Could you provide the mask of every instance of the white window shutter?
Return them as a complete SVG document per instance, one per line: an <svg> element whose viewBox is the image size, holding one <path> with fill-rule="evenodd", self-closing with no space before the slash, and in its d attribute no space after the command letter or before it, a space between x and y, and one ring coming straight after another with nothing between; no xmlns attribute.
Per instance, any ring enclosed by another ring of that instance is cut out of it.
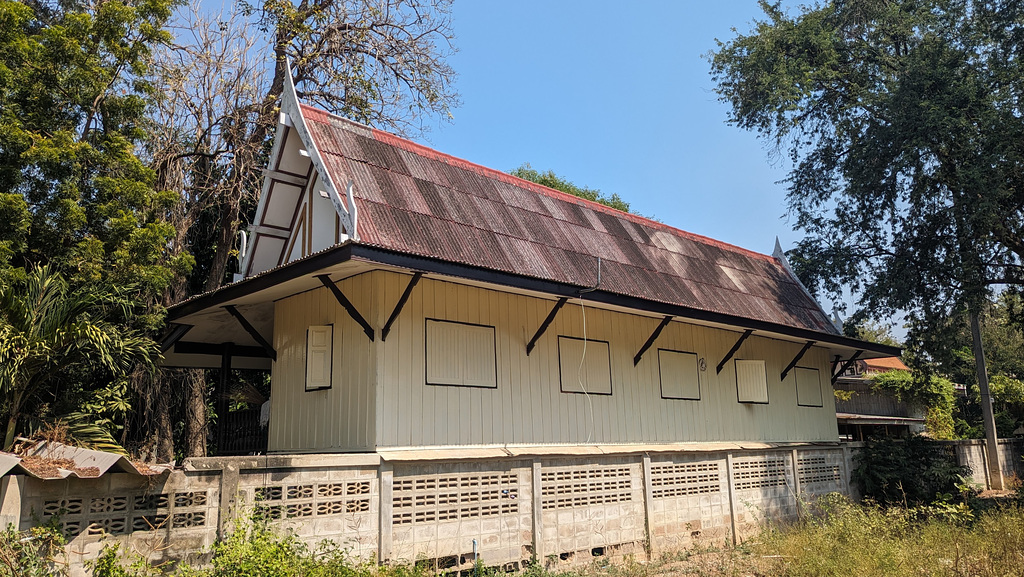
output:
<svg viewBox="0 0 1024 577"><path fill-rule="evenodd" d="M306 373L305 386L306 390L314 390L330 388L331 384L333 352L333 325L323 325L321 326L310 326L307 331L306 362Z"/></svg>
<svg viewBox="0 0 1024 577"><path fill-rule="evenodd" d="M737 385L737 398L739 402L765 404L769 402L766 372L766 364L764 360L735 360L735 366Z"/></svg>

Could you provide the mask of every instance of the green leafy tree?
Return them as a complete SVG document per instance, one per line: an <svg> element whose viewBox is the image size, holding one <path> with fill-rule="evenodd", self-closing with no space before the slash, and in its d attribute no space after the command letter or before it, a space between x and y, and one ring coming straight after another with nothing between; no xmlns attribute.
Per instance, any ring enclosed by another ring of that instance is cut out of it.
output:
<svg viewBox="0 0 1024 577"><path fill-rule="evenodd" d="M878 392L884 392L899 401L926 409L926 428L932 437L938 439L951 439L955 436L953 412L954 408L954 386L951 380L931 374L915 374L905 370L895 370L881 373L872 377L872 389Z"/></svg>
<svg viewBox="0 0 1024 577"><path fill-rule="evenodd" d="M762 0L767 19L756 23L754 31L723 43L709 56L720 99L732 106L729 121L763 135L795 164L788 178L788 203L797 228L807 234L790 256L800 278L812 290L826 289L836 301L846 285L859 295L861 314L887 317L903 311L910 322L908 338L924 360L949 344L940 328L950 316L966 312L976 333L979 313L995 285L1021 285L1024 251L1024 177L1024 129L1019 104L1024 96L1024 5L1018 2L987 2L979 0L834 0L799 8L795 17ZM986 381L979 382L991 467L997 469L996 430ZM973 346L978 373L985 374L983 349ZM992 485L1001 487L1001 475L995 473Z"/></svg>
<svg viewBox="0 0 1024 577"><path fill-rule="evenodd" d="M549 170L542 172L535 170L528 162L508 172L513 176L570 194L574 196L599 203L624 212L630 212L630 205L615 193L607 196L599 190L579 186Z"/></svg>
<svg viewBox="0 0 1024 577"><path fill-rule="evenodd" d="M68 423L116 433L134 393L123 381L125 359L149 363L148 356L122 354L102 346L144 347L140 331L155 331L163 321L158 299L173 278L187 272L193 262L189 254L173 254L167 247L175 232L165 215L178 201L178 194L155 187L156 175L139 153L149 133L146 114L153 87L146 78L154 47L171 39L164 27L173 6L172 0L107 0L95 3L74 0L57 3L0 1L0 220L0 290L5 295L5 337L1 344L7 357L4 409L7 447L12 434L28 425L27 417L70 417ZM109 356L71 362L66 369L43 358L62 359L63 352L54 348L62 343L95 353L107 350ZM41 283L38 294L53 295L49 304L21 302L16 291ZM136 303L116 317L100 315L95 306L107 311L113 299ZM59 406L73 399L83 402L80 407ZM96 382L111 377L116 387ZM131 293L105 287L134 287ZM99 326L87 324L92 317L103 321ZM40 280L38 270L46 271L49 280ZM84 330L72 340L69 331Z"/></svg>
<svg viewBox="0 0 1024 577"><path fill-rule="evenodd" d="M776 4L761 3L767 19L755 23L753 30L722 43L709 56L718 95L731 107L729 122L759 133L795 163L788 177L788 202L797 229L807 233L791 256L805 285L838 296L844 286L852 287L866 312L884 318L905 310L910 321L911 339L925 342L927 352L945 345L932 329L953 313L981 306L992 285L1021 283L1021 260L1024 255L1024 191L1024 129L1019 104L1024 94L1024 4L959 0L854 0L823 2L788 14Z"/></svg>
<svg viewBox="0 0 1024 577"><path fill-rule="evenodd" d="M26 278L0 286L0 393L3 399L0 409L6 423L3 450L10 450L17 434L29 424L29 417L36 422L71 415L74 422L82 421L81 407L88 401L96 414L111 413L122 420L129 407L123 401L124 394L114 394L110 403L109 388L122 385L138 364L152 368L152 359L156 356L155 343L140 332L126 329L124 320L134 315L136 294L129 289L98 285L71 289L63 275L48 266L42 266L28 272Z"/></svg>
<svg viewBox="0 0 1024 577"><path fill-rule="evenodd" d="M175 272L189 268L189 257L167 260L165 252L174 230L163 220L163 212L176 202L176 194L154 190L154 174L136 154L136 146L145 137L144 116L149 87L142 76L153 46L170 38L161 27L170 14L171 3L167 0L109 1L98 3L26 4L0 0L0 214L14 225L0 234L0 253L7 265L23 268L29 264L53 262L70 273L73 282L110 281L140 283L154 293L161 291Z"/></svg>

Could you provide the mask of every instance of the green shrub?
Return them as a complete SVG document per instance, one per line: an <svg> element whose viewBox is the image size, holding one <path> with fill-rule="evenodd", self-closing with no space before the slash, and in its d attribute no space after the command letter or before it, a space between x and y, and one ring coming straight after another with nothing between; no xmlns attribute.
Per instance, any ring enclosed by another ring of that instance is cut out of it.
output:
<svg viewBox="0 0 1024 577"><path fill-rule="evenodd" d="M0 533L0 577L40 577L67 574L67 565L63 548L64 539L59 530L50 525L33 528L24 532L16 531L12 525Z"/></svg>
<svg viewBox="0 0 1024 577"><path fill-rule="evenodd" d="M864 497L872 499L884 505L894 505L901 504L909 506L930 504L943 494L958 494L958 485L963 477L971 476L969 467L960 466L943 445L923 437L916 436L905 440L883 438L869 440L857 456L857 465L852 475L854 482L858 484Z"/></svg>

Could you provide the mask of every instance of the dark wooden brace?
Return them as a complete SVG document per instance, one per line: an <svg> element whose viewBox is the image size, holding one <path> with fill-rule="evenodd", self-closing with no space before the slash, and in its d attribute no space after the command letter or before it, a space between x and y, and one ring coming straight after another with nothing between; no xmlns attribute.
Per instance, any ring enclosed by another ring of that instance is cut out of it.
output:
<svg viewBox="0 0 1024 577"><path fill-rule="evenodd" d="M801 349L793 359L781 373L780 381L784 381L789 372L793 369L805 354L816 342L814 341L807 341L805 345Z"/></svg>
<svg viewBox="0 0 1024 577"><path fill-rule="evenodd" d="M233 305L225 305L223 308L235 318L243 328L267 353L270 358L276 361L276 352L274 348L247 320Z"/></svg>
<svg viewBox="0 0 1024 577"><path fill-rule="evenodd" d="M160 349L161 353L165 353L173 347L193 326L193 325L171 323L169 328L161 338L160 341Z"/></svg>
<svg viewBox="0 0 1024 577"><path fill-rule="evenodd" d="M720 363L716 366L716 374L720 374L725 365L735 354L743 343L754 331L752 330L746 330L728 352Z"/></svg>
<svg viewBox="0 0 1024 577"><path fill-rule="evenodd" d="M852 366L864 351L862 350L857 350L851 357L840 366L839 370L834 372L831 378L832 385L834 385L839 377L851 366Z"/></svg>
<svg viewBox="0 0 1024 577"><path fill-rule="evenodd" d="M657 327L634 357L633 361L635 366L637 365L646 351L652 346L663 330L673 318L672 316L665 316Z"/></svg>
<svg viewBox="0 0 1024 577"><path fill-rule="evenodd" d="M413 276L391 314L382 330L381 337L385 342L393 324L397 319L409 298L413 289L423 276L423 272L416 272Z"/></svg>
<svg viewBox="0 0 1024 577"><path fill-rule="evenodd" d="M552 322L560 309L565 305L569 298L563 297L558 300L527 345L526 350L527 355L529 356L539 339L544 333Z"/></svg>
<svg viewBox="0 0 1024 577"><path fill-rule="evenodd" d="M330 275L325 274L315 276L326 287L332 292L336 299L348 313L352 319L356 321L363 329L363 331L368 337L370 341L375 341L375 334L373 329L353 305L342 292L336 284L330 280Z"/></svg>

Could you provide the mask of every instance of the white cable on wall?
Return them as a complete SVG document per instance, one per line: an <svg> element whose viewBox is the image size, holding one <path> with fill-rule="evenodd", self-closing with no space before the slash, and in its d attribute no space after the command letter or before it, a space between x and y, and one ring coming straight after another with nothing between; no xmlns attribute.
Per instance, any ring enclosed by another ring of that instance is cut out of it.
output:
<svg viewBox="0 0 1024 577"><path fill-rule="evenodd" d="M585 443L590 444L595 423L592 399L582 378L582 369L584 365L587 349L587 338L586 317L584 301L581 295L579 298L581 308L582 320L583 349L577 375L580 388L583 392L587 400L588 404L590 419L589 425L585 422L587 427L588 435Z"/></svg>

